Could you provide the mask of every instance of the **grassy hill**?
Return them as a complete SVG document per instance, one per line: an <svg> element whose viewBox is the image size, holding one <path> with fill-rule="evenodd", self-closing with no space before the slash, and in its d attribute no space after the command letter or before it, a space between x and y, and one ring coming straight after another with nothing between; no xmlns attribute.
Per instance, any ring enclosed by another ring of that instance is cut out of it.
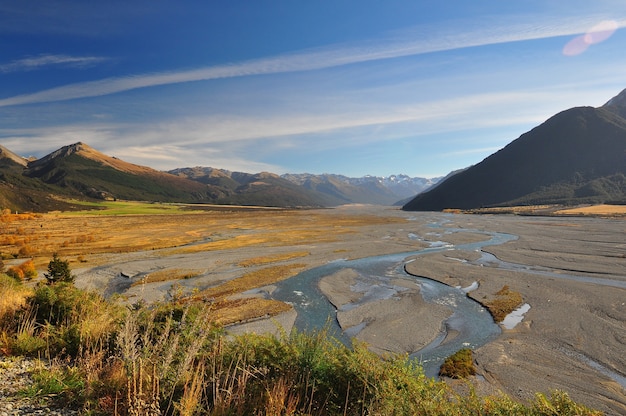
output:
<svg viewBox="0 0 626 416"><path fill-rule="evenodd" d="M264 173L254 175L248 174L223 174L216 170L203 174L202 170L188 173L181 169L177 174L158 171L148 167L135 165L101 153L83 143L77 143L61 148L38 160L28 161L0 146L0 207L12 210L39 212L73 208L72 204L64 201L73 198L92 200L113 200L117 199L145 201L250 205L286 207L318 207L333 204L328 198L305 189L275 175Z"/></svg>

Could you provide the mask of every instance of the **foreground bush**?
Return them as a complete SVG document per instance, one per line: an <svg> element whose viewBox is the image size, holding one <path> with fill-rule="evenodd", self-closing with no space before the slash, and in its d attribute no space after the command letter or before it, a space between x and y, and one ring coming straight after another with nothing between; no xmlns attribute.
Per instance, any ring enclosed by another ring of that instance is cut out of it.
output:
<svg viewBox="0 0 626 416"><path fill-rule="evenodd" d="M33 290L13 280L13 284L0 284L0 329L4 335L1 339L0 347L9 352L20 355L26 355L50 358L65 356L76 358L81 350L108 348L114 334L119 327L119 322L123 316L123 308L107 302L98 294L77 289L72 284L58 283L54 285L40 285Z"/></svg>
<svg viewBox="0 0 626 416"><path fill-rule="evenodd" d="M34 376L34 384L23 393L35 397L54 397L64 406L80 408L89 414L148 415L477 415L586 415L597 414L571 401L565 393L556 392L550 397L540 395L529 405L520 404L505 396L481 397L471 392L465 395L457 394L443 382L426 377L419 366L403 354L382 359L358 343L350 350L323 331L308 334L296 332L279 337L248 334L230 339L224 336L212 322L212 310L201 304L182 305L168 304L147 308L121 308L106 302L96 294L81 291L66 283L39 286L27 299L20 310L12 315L15 325L6 325L4 334L14 353L34 353L47 355L49 359Z"/></svg>

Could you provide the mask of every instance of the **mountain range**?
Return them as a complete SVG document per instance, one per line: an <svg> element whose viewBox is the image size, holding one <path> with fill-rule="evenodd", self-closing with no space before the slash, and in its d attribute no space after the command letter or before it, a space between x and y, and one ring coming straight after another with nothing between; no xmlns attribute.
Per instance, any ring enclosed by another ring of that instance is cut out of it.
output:
<svg viewBox="0 0 626 416"><path fill-rule="evenodd" d="M560 112L479 163L445 179L426 192L420 194L404 205L402 209L417 211L437 211L445 209L473 209L482 207L557 204L570 205L603 203L626 204L626 89L600 107L576 107Z"/></svg>
<svg viewBox="0 0 626 416"><path fill-rule="evenodd" d="M355 178L332 174L286 174L281 176L266 172L253 174L206 167L188 167L165 172L127 162L104 154L81 142L65 146L39 159L26 159L0 145L0 209L39 212L79 208L72 200L78 199L97 200L117 199L168 202L224 204L284 207L326 207L355 203L390 205L402 201L404 210L435 211L446 209L469 209L500 206L559 204L565 205L607 203L626 204L626 89L600 107L576 107L560 112L477 164L451 173L444 178L427 179L396 175L385 177L368 176Z"/></svg>
<svg viewBox="0 0 626 416"><path fill-rule="evenodd" d="M414 195L437 181L398 175L383 178L379 177L350 178L338 175L289 174L281 176L266 172L254 174L216 169L209 167L182 168L164 172L126 162L104 154L80 142L59 149L39 159L25 159L0 145L0 207L23 211L45 211L77 208L70 199L111 200L118 199L169 202L253 205L281 207L329 207L348 203L391 204L408 195Z"/></svg>

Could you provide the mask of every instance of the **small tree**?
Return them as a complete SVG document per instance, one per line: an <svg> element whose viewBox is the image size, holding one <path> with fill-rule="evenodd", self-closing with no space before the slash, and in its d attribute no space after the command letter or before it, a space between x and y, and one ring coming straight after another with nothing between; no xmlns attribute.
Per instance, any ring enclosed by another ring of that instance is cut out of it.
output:
<svg viewBox="0 0 626 416"><path fill-rule="evenodd" d="M75 277L72 274L67 260L62 260L58 257L57 253L53 253L53 258L48 265L48 272L43 274L48 281L48 284L53 284L57 282L67 282L72 283Z"/></svg>

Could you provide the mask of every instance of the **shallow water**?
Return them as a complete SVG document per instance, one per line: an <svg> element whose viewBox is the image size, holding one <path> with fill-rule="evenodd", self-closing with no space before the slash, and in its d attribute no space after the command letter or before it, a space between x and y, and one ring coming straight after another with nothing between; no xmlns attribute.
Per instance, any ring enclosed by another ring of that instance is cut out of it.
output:
<svg viewBox="0 0 626 416"><path fill-rule="evenodd" d="M449 234L457 232L468 232L489 235L490 240L471 243L454 245L437 241L427 248L412 252L371 257L357 260L340 260L307 271L277 284L277 289L272 295L275 299L287 302L293 305L298 314L295 325L298 330L312 330L327 327L330 333L346 345L350 345L350 339L365 327L362 323L343 332L337 322L335 308L317 287L320 279L345 268L353 269L359 273L361 282L366 281L369 288L355 287L355 291L367 293L358 303L389 298L396 295L401 289L390 284L390 280L397 278L410 279L420 286L420 292L425 301L449 307L454 313L443 323L440 334L428 345L409 356L421 362L427 375L436 377L441 364L446 357L465 347L475 349L493 340L501 333L501 329L482 306L467 296L467 291L475 289L474 284L464 288L455 288L436 281L407 274L403 269L408 257L429 253L448 251L453 249L482 252L482 257L476 261L457 260L469 263L557 278L616 287L626 288L626 282L612 279L572 275L559 270L502 261L490 254L481 250L485 247L502 244L517 239L515 235L468 229L442 228L448 220L443 216L428 226L435 231L428 233L430 237L440 238L441 234ZM514 320L513 326L523 320L523 313L516 317L511 316L509 320ZM406 238L413 240L426 241L411 232ZM585 360L589 365L600 364ZM344 305L348 309L358 305ZM623 386L623 378L618 380Z"/></svg>
<svg viewBox="0 0 626 416"><path fill-rule="evenodd" d="M626 281L606 278L594 277L589 277L578 275L569 274L562 271L539 266L532 266L521 264L502 261L492 254L490 253L482 252L482 257L472 264L495 265L500 268L508 270L521 271L525 273L561 279L602 285L620 288L626 288Z"/></svg>
<svg viewBox="0 0 626 416"><path fill-rule="evenodd" d="M344 332L337 323L335 308L322 293L318 286L320 279L345 268L355 270L365 280L376 283L370 285L360 303L382 299L388 299L403 289L395 287L388 282L396 278L410 279L420 286L420 291L425 301L449 307L454 313L443 323L441 332L436 339L420 351L411 354L411 358L421 362L427 375L435 377L444 358L465 347L476 348L485 344L499 335L501 331L488 312L479 304L466 296L465 291L428 279L410 275L404 271L405 259L410 256L449 250L454 246L447 244L434 244L428 248L412 252L379 256L353 260L340 260L301 273L277 284L277 289L272 293L273 298L292 304L298 313L294 326L299 330L313 330L327 327L330 333L346 345L350 345L350 338L356 335L364 326L353 327ZM469 231L491 235L488 241L457 245L456 248L463 250L476 250L489 245L500 244L517 238L512 235L500 233L485 233L480 231L463 229L464 233ZM455 336L446 340L449 331L454 331ZM431 224L433 228L441 227L442 222ZM446 233L460 231L446 229Z"/></svg>
<svg viewBox="0 0 626 416"><path fill-rule="evenodd" d="M524 317L525 313L529 311L531 307L527 302L521 306L507 315L502 321L501 324L507 329L513 329L517 324L521 323Z"/></svg>

